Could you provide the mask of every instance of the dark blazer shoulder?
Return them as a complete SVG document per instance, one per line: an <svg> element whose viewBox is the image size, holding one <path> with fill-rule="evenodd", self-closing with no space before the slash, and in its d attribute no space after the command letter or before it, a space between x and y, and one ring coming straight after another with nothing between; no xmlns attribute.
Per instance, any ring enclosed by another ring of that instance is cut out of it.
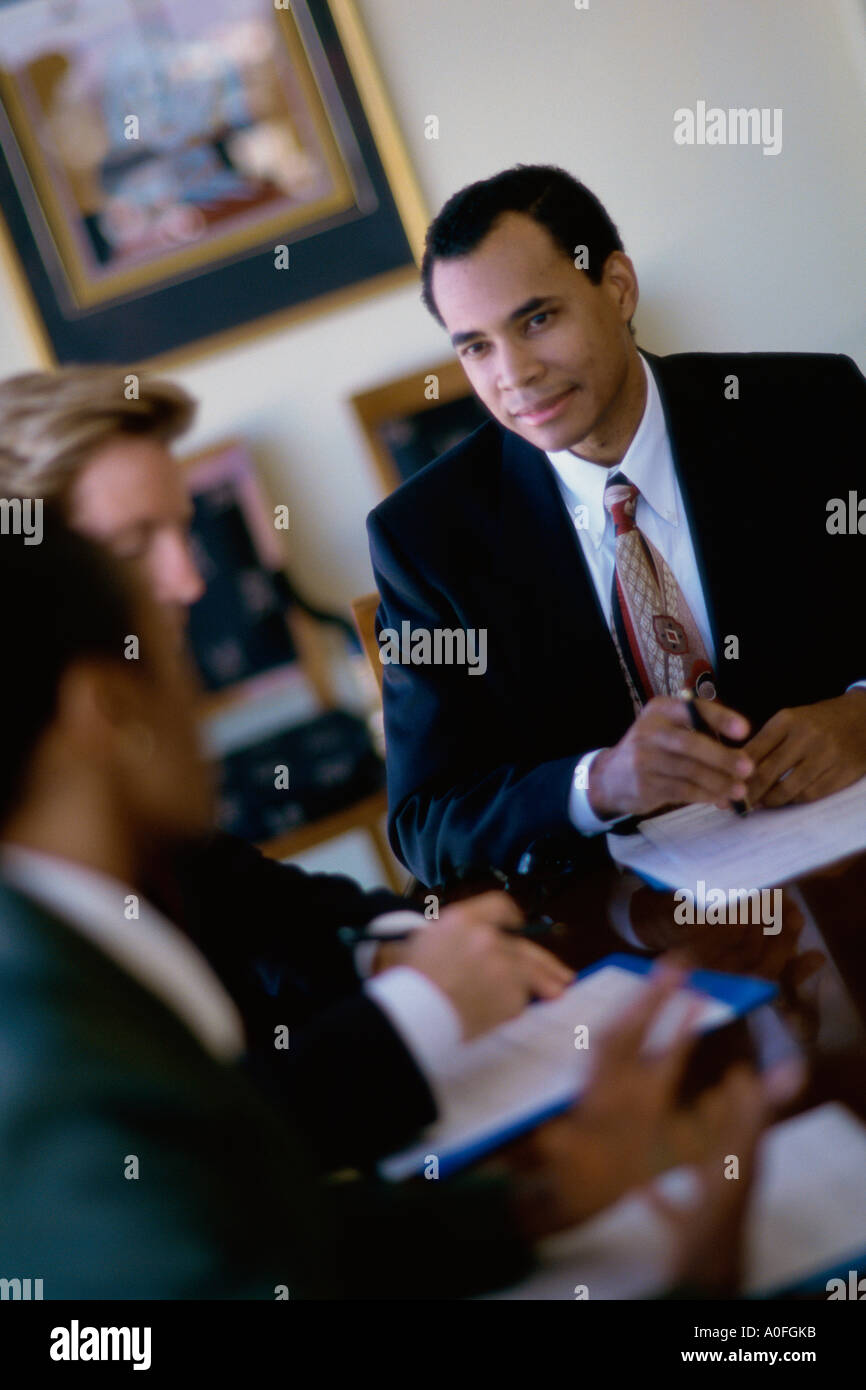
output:
<svg viewBox="0 0 866 1390"><path fill-rule="evenodd" d="M454 489L458 486L465 505L471 507L473 497L488 499L499 492L505 431L498 423L490 419L462 441L440 456L403 483L368 515L368 529L380 527L394 533L407 518L417 525L417 516L439 511L442 506L453 507Z"/></svg>
<svg viewBox="0 0 866 1390"><path fill-rule="evenodd" d="M842 354L799 352L701 352L677 353L660 356L640 349L663 386L718 400L720 378L733 373L750 384L794 388L808 383L812 385L825 381L862 381L861 373L852 359Z"/></svg>

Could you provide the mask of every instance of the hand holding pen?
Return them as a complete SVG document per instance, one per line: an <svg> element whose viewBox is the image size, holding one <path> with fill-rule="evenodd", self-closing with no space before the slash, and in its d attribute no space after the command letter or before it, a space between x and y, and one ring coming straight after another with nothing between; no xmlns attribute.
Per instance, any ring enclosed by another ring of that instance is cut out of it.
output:
<svg viewBox="0 0 866 1390"><path fill-rule="evenodd" d="M701 702L693 690L687 688L680 691L680 697L686 704L693 731L706 734L722 743L722 737L707 723L701 711ZM734 799L729 803L738 816L748 815L749 807L746 798L739 799Z"/></svg>
<svg viewBox="0 0 866 1390"><path fill-rule="evenodd" d="M739 744L750 735L749 721L717 700L697 700L690 691L687 696L655 696L646 703L618 743L596 753L590 766L587 793L590 808L600 820L613 822L625 816L644 816L667 807L698 803L725 805L745 799L747 779L754 773L754 762Z"/></svg>
<svg viewBox="0 0 866 1390"><path fill-rule="evenodd" d="M436 921L419 922L417 930L403 929L391 935L377 929L375 923L364 929L345 929L349 945L365 940L378 940L384 945L399 942L399 958L392 964L406 966L426 977L450 1002L459 1018L464 1041L517 1016L532 999L556 999L573 979L573 973L539 944L523 936L524 919L517 905L505 894L494 890L444 908ZM426 1007L423 991L419 993L419 1008Z"/></svg>

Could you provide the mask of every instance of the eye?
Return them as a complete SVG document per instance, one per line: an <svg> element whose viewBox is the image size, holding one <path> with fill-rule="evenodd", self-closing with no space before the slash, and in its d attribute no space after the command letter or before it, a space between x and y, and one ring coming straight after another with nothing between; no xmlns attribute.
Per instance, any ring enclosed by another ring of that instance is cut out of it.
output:
<svg viewBox="0 0 866 1390"><path fill-rule="evenodd" d="M486 346L485 343L478 341L468 345L461 351L461 356L466 357L478 357Z"/></svg>
<svg viewBox="0 0 866 1390"><path fill-rule="evenodd" d="M150 539L150 529L145 527L137 527L116 537L113 542L111 547L114 553L121 559L136 559L141 557L146 550Z"/></svg>
<svg viewBox="0 0 866 1390"><path fill-rule="evenodd" d="M532 316L527 322L527 327L538 326L543 326L546 320L552 317L552 311L542 311Z"/></svg>

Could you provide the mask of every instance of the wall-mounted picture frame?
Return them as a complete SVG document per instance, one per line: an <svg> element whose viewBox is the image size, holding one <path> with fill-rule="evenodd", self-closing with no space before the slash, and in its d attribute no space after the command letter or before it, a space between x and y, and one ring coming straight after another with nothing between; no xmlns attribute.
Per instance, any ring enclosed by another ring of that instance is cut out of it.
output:
<svg viewBox="0 0 866 1390"><path fill-rule="evenodd" d="M183 460L186 481L194 506L190 537L196 564L205 584L205 594L190 609L188 636L205 689L213 693L277 672L284 672L299 660L287 621L288 602L282 580L285 558L248 446L239 439L228 439Z"/></svg>
<svg viewBox="0 0 866 1390"><path fill-rule="evenodd" d="M455 359L448 359L353 395L350 404L362 430L383 491L387 494L444 452L461 441L491 417L472 391L460 363Z"/></svg>
<svg viewBox="0 0 866 1390"><path fill-rule="evenodd" d="M349 0L159 0L0 0L0 243L44 362L175 362L415 277L428 216L353 1Z"/></svg>
<svg viewBox="0 0 866 1390"><path fill-rule="evenodd" d="M313 604L291 574L288 540L290 514L284 505L272 508L248 443L230 437L180 460L193 505L189 542L206 591L190 610L187 634L203 688L202 709L210 714L278 692L286 721L292 713L299 718L339 703L334 670L336 633L337 653L358 648L355 631L345 616Z"/></svg>

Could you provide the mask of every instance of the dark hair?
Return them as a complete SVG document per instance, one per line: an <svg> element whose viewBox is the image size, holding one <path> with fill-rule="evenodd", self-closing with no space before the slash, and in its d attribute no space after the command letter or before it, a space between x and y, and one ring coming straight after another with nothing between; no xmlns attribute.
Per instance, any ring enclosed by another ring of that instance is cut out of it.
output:
<svg viewBox="0 0 866 1390"><path fill-rule="evenodd" d="M585 272L595 285L600 282L604 265L611 252L624 249L618 230L598 198L578 180L554 165L516 165L490 178L465 186L448 200L428 228L421 270L423 303L441 324L442 320L432 294L432 276L434 261L464 256L476 249L502 215L509 212L524 213L545 228L570 261L574 261L576 246L586 246L588 264Z"/></svg>
<svg viewBox="0 0 866 1390"><path fill-rule="evenodd" d="M21 796L32 756L56 714L58 692L64 672L78 658L93 656L123 661L124 639L135 627L132 593L120 568L105 550L68 529L54 508L45 503L42 519L42 536L39 544L24 544L24 535L0 534L0 592L3 596L2 639L5 671L0 686L0 826L13 812Z"/></svg>

